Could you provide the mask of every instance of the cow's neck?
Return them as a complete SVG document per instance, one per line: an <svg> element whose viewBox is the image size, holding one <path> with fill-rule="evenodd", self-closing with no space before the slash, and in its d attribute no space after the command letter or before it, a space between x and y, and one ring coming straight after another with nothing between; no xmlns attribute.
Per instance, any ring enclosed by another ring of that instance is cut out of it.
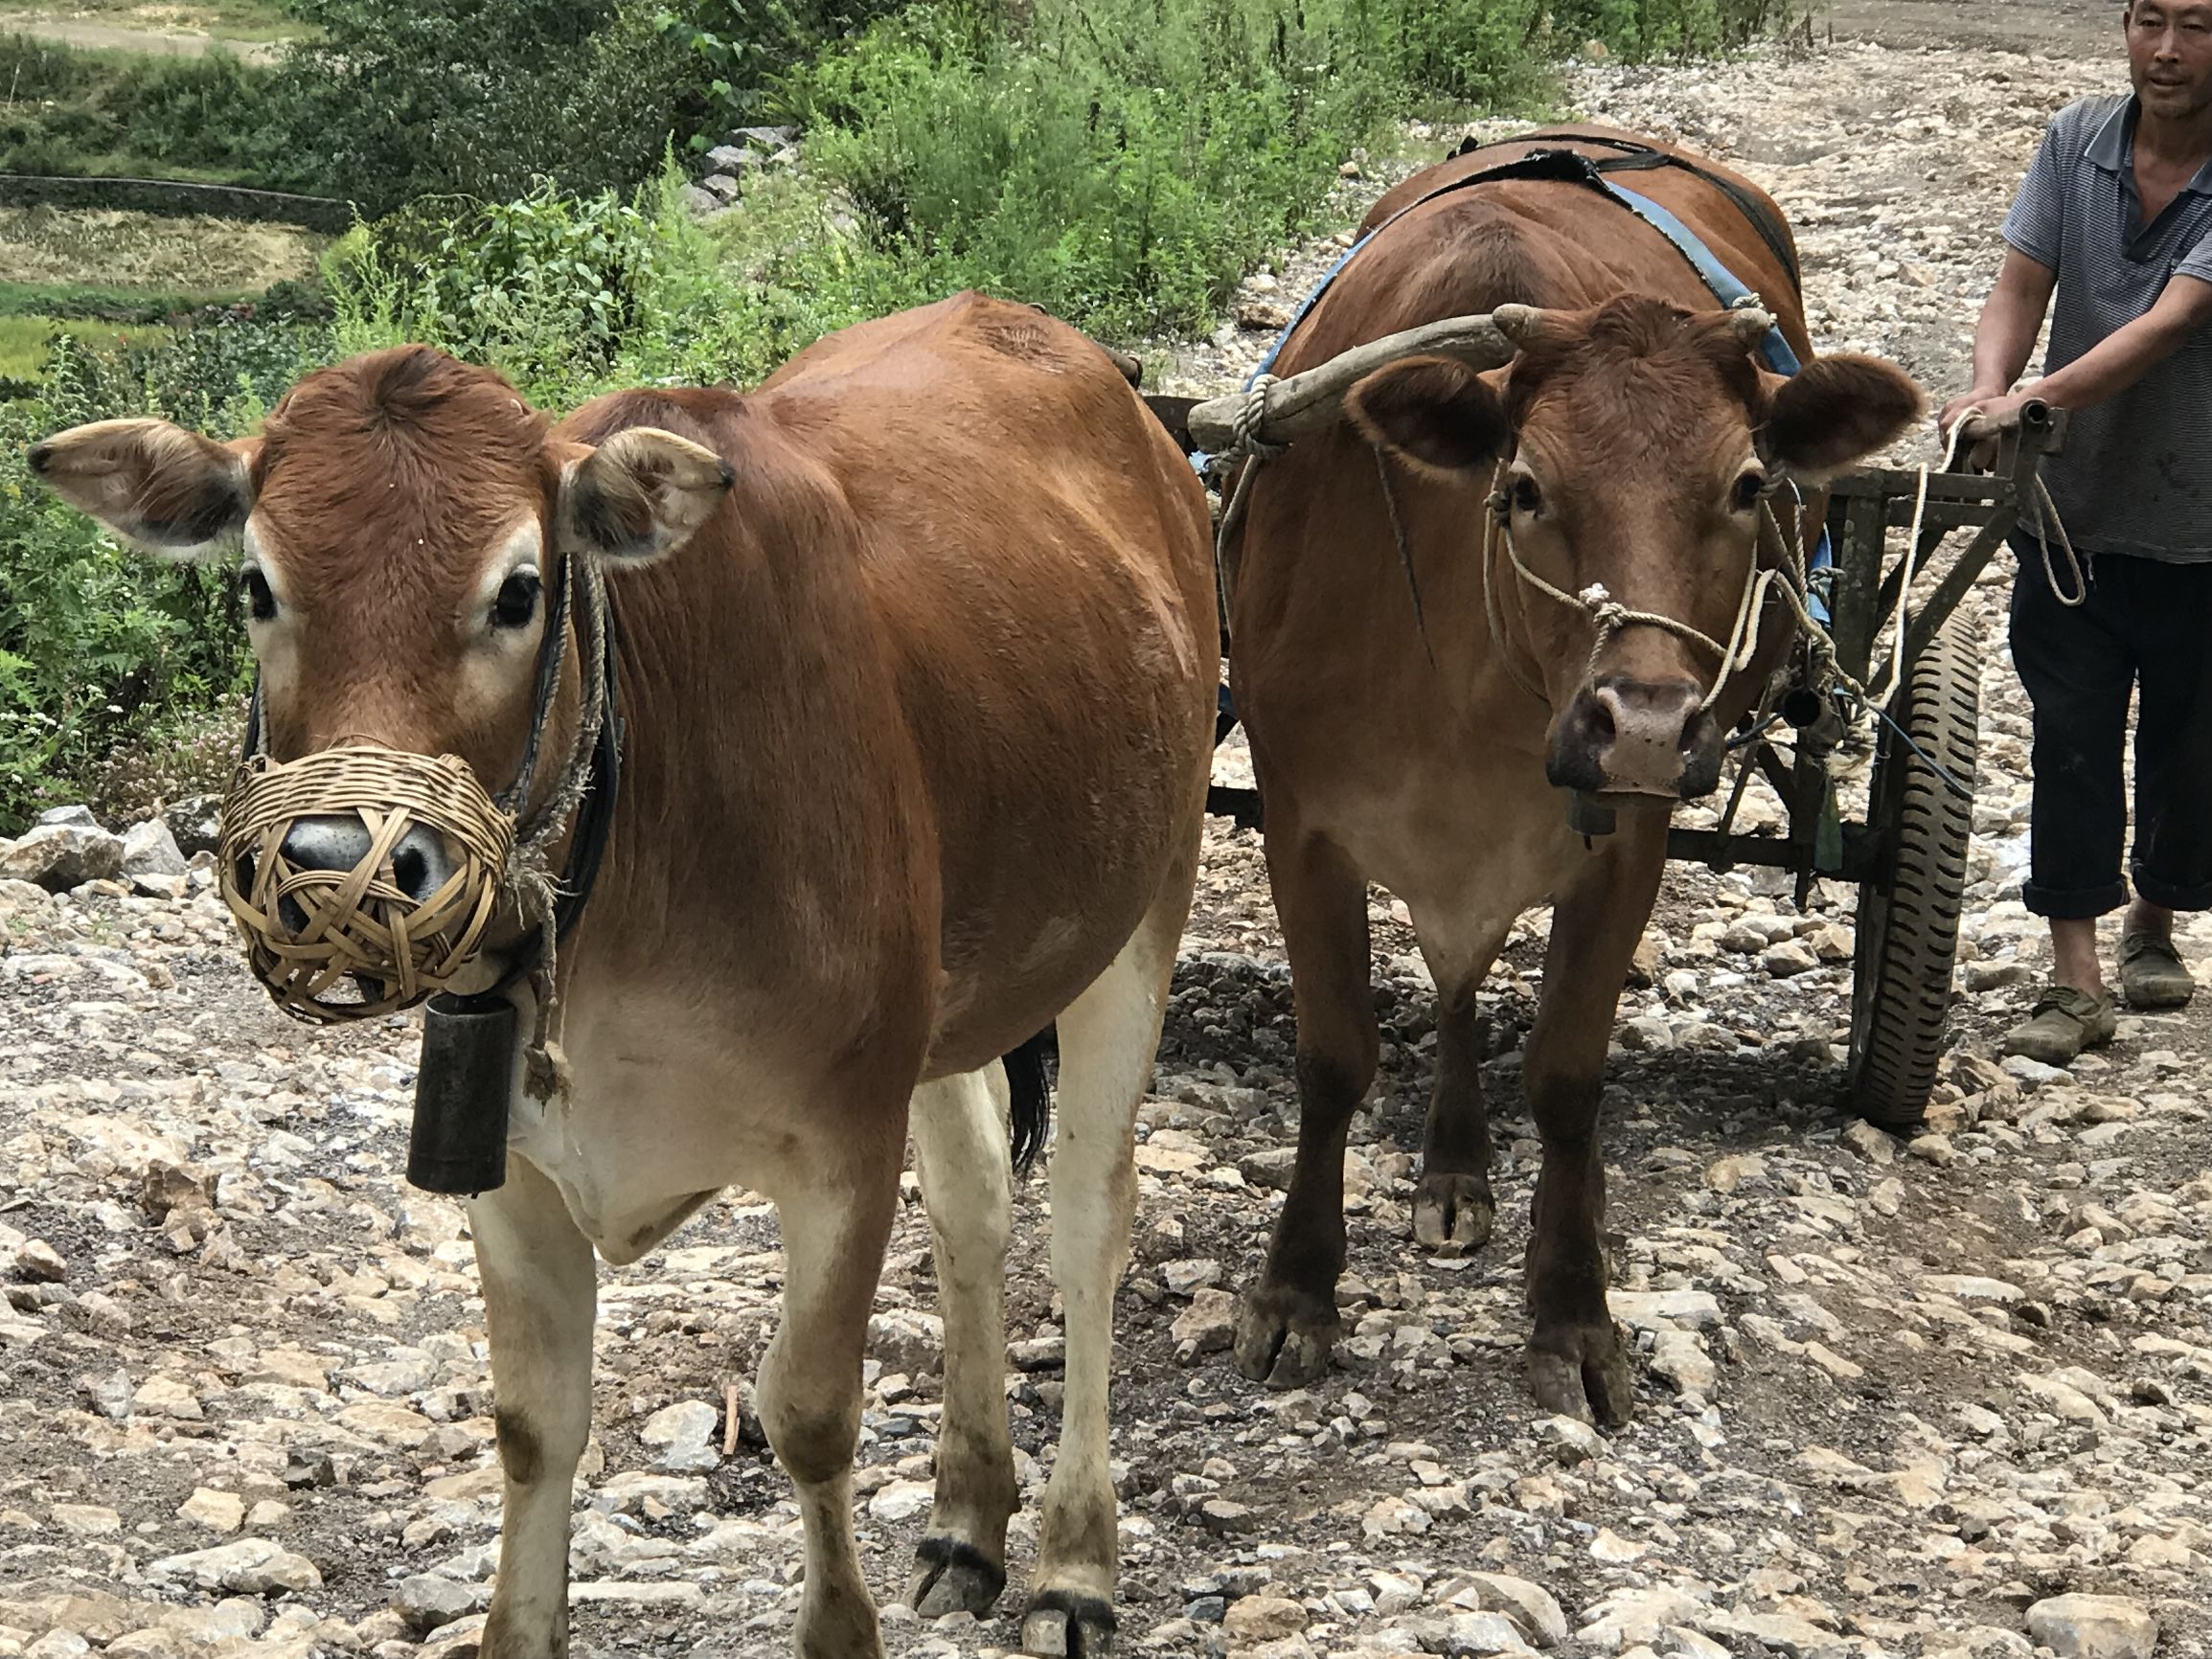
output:
<svg viewBox="0 0 2212 1659"><path fill-rule="evenodd" d="M619 959L654 957L694 940L723 967L821 958L851 915L906 878L924 811L901 714L858 573L864 535L832 477L769 436L747 446L729 505L707 531L663 563L610 582L622 641L623 792L589 934ZM859 937L849 947L866 957L871 942Z"/></svg>

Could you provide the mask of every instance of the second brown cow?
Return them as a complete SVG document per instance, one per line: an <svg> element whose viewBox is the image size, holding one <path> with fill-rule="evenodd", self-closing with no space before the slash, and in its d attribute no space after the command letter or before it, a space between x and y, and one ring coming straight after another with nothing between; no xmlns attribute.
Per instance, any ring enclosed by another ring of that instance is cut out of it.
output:
<svg viewBox="0 0 2212 1659"><path fill-rule="evenodd" d="M1232 681L1266 807L1266 858L1294 978L1301 1121L1297 1164L1263 1276L1240 1307L1235 1356L1246 1374L1291 1385L1317 1374L1338 1329L1334 1291L1345 1259L1341 1169L1348 1125L1379 1064L1365 895L1373 881L1403 899L1438 989L1438 1057L1413 1224L1422 1244L1478 1247L1492 1233L1491 1140L1481 1097L1475 993L1520 913L1548 898L1555 915L1522 1077L1544 1150L1528 1255L1530 1385L1543 1408L1617 1423L1631 1413L1632 1375L1607 1303L1599 1101L1618 996L1657 893L1672 807L1715 787L1724 731L1749 708L1796 626L1783 595L1754 581L1784 556L1766 513L1816 534L1819 483L1896 437L1919 412L1919 392L1898 369L1862 356L1812 357L1781 216L1749 183L1714 170L1659 166L1635 173L1634 190L1670 210L1766 305L1805 369L1786 380L1757 360L1764 326L1725 312L1680 248L1602 191L1563 179L1502 178L1431 196L1438 187L1515 153L1494 148L1419 174L1378 204L1368 227L1384 226L1311 308L1276 366L1285 376L1388 334L1448 317L1497 312L1520 349L1508 366L1484 374L1447 357L1415 357L1375 372L1352 389L1345 421L1298 443L1255 478L1242 529L1224 551L1231 587ZM1568 792L1593 797L1618 818L1616 833L1587 838L1569 826ZM1585 128L1546 148L1618 156L1628 136ZM1760 623L1758 649L1731 652L1745 609Z"/></svg>

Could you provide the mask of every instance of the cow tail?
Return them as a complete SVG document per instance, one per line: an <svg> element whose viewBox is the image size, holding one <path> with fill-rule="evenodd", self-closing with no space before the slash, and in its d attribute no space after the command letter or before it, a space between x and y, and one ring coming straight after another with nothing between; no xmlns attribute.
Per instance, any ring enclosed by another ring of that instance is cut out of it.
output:
<svg viewBox="0 0 2212 1659"><path fill-rule="evenodd" d="M1049 1025L1003 1057L1011 1098L1011 1145L1013 1169L1018 1173L1026 1173L1046 1142L1050 1119L1050 1085L1047 1069L1048 1057L1057 1057L1057 1029Z"/></svg>

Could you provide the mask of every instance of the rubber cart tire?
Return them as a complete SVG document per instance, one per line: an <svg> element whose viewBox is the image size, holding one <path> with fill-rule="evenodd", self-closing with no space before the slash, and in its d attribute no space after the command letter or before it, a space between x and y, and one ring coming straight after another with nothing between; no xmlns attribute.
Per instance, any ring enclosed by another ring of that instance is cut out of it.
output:
<svg viewBox="0 0 2212 1659"><path fill-rule="evenodd" d="M1889 846L1873 877L1862 883L1857 913L1853 1019L1847 1076L1850 1109L1880 1126L1905 1129L1922 1122L1936 1075L1950 995L1968 858L1978 740L1978 668L1963 629L1951 625L1939 632L1894 694L1879 738L1870 796L1869 823L1890 830Z"/></svg>

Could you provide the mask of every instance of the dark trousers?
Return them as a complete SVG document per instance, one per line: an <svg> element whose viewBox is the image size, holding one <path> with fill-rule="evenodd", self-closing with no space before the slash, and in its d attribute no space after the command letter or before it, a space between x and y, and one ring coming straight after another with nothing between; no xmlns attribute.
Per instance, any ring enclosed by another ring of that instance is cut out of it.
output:
<svg viewBox="0 0 2212 1659"><path fill-rule="evenodd" d="M2120 857L2128 827L2123 758L2132 692L2136 699L2134 835L2128 870L2137 894L2151 904L2176 910L2212 909L2212 564L2176 564L2109 554L2091 559L2088 598L2079 608L2061 605L2046 580L2041 546L2022 535L2011 612L2011 648L2033 711L2032 863L2022 900L2032 913L2058 920L2096 918L2127 902Z"/></svg>

